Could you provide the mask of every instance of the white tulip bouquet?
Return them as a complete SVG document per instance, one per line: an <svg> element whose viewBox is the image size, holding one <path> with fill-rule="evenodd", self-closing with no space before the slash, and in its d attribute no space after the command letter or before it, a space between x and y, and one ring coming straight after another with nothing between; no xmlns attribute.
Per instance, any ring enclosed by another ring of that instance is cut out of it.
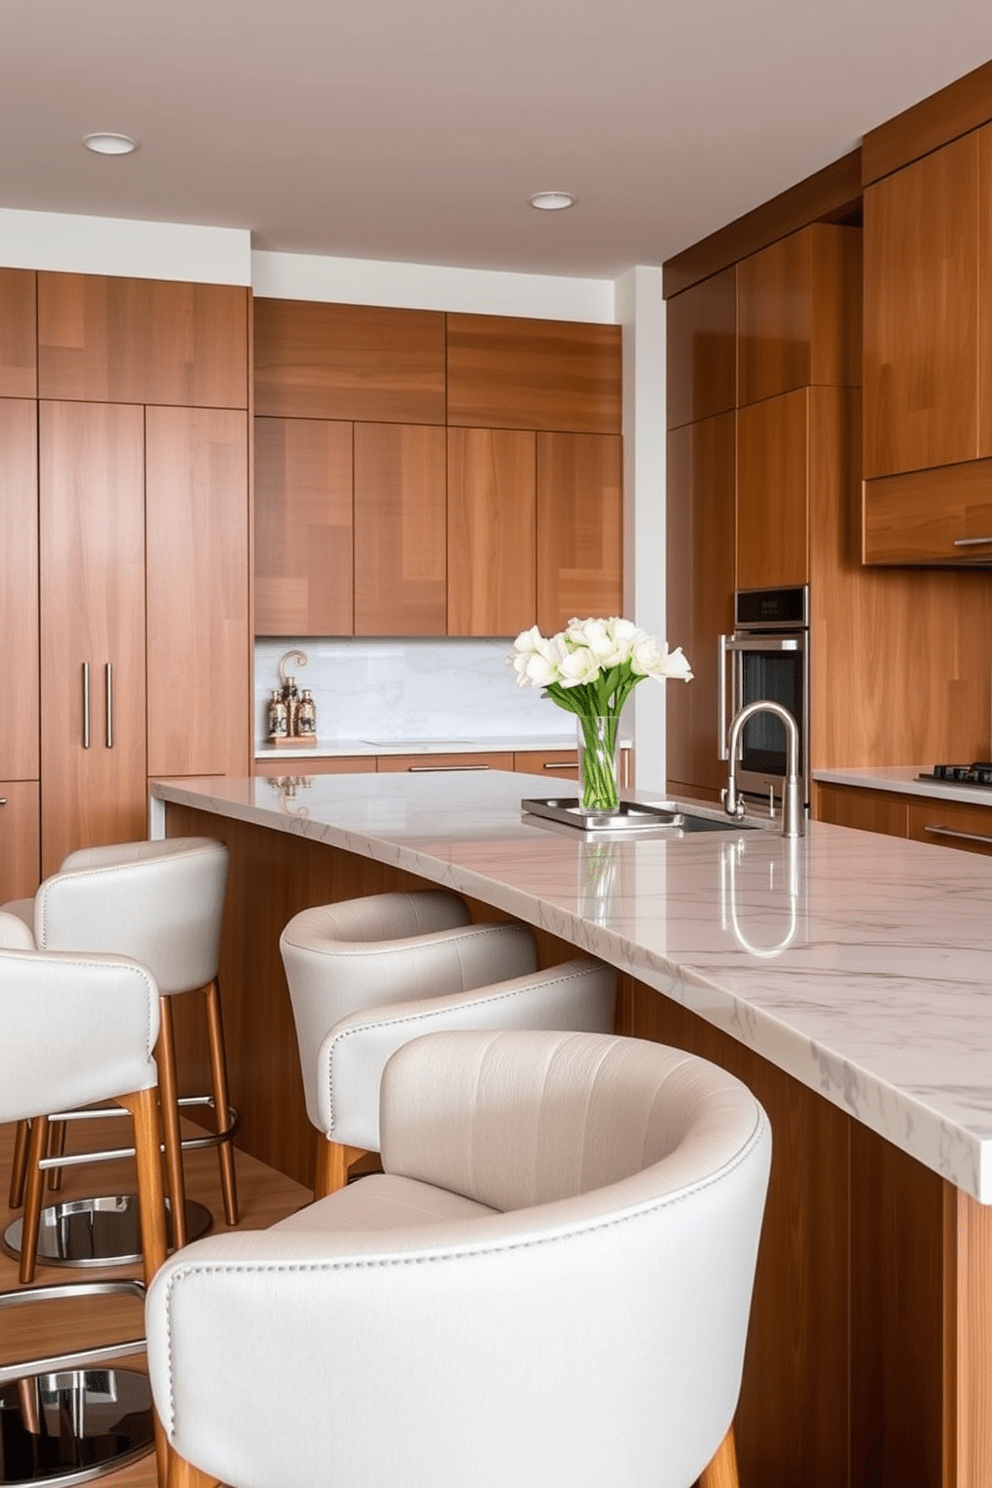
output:
<svg viewBox="0 0 992 1488"><path fill-rule="evenodd" d="M576 715L582 735L580 754L582 788L580 805L583 811L615 812L620 804L615 765L617 736L621 711L632 690L645 678L690 680L693 672L680 647L672 651L626 619L615 617L603 619L572 619L565 630L547 639L536 626L518 635L509 658L520 687L539 687L556 705Z"/></svg>

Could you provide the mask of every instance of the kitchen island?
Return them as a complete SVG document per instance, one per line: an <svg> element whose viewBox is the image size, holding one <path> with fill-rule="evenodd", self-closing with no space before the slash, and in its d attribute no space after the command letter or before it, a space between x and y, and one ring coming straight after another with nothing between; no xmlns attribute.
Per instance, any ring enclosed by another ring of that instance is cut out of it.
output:
<svg viewBox="0 0 992 1488"><path fill-rule="evenodd" d="M622 972L618 1029L690 1048L739 1073L765 1104L773 1125L775 1152L738 1427L744 1486L888 1484L976 1488L992 1482L992 1086L992 865L982 859L816 823L797 841L761 829L596 837L521 814L520 799L535 792L534 778L495 773L420 777L329 775L287 791L263 780L177 780L153 785L152 832L210 834L229 842L232 868L222 970L232 1084L247 1150L305 1182L312 1147L276 942L283 923L304 905L426 882L462 892L480 917L516 917L537 927L546 960L587 950Z"/></svg>

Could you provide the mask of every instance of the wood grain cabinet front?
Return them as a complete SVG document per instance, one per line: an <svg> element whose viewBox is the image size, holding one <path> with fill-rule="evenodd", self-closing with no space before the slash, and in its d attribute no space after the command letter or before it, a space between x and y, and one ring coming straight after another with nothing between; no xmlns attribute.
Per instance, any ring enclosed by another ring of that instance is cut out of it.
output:
<svg viewBox="0 0 992 1488"><path fill-rule="evenodd" d="M355 634L367 636L437 636L446 634L446 454L444 429L425 425L375 424L356 423L354 430L354 456Z"/></svg>
<svg viewBox="0 0 992 1488"><path fill-rule="evenodd" d="M447 435L447 538L448 634L454 636L511 636L533 625L537 610L536 546L537 532L536 437L530 430L471 428L449 428Z"/></svg>
<svg viewBox="0 0 992 1488"><path fill-rule="evenodd" d="M813 815L816 820L854 829L905 838L907 834L908 816L908 799L905 795L869 788L843 786L818 782L814 784L813 803Z"/></svg>
<svg viewBox="0 0 992 1488"><path fill-rule="evenodd" d="M512 771L514 767L514 753L492 751L436 754L382 755L377 757L377 772L405 772L419 774L449 773L454 771L481 772L492 770Z"/></svg>
<svg viewBox="0 0 992 1488"><path fill-rule="evenodd" d="M734 410L737 401L736 268L731 267L668 299L666 318L667 366L666 390L667 406L667 428L672 429Z"/></svg>
<svg viewBox="0 0 992 1488"><path fill-rule="evenodd" d="M544 635L556 633L574 617L620 615L623 602L622 551L622 446L620 436L541 432L537 436L537 622Z"/></svg>
<svg viewBox="0 0 992 1488"><path fill-rule="evenodd" d="M0 268L0 397L35 399L37 395L36 289L37 275L31 270Z"/></svg>
<svg viewBox="0 0 992 1488"><path fill-rule="evenodd" d="M913 840L985 855L992 855L992 804L988 807L957 802L944 802L928 799L924 801L913 801L909 807L908 836Z"/></svg>
<svg viewBox="0 0 992 1488"><path fill-rule="evenodd" d="M34 897L41 877L40 850L39 784L37 780L0 781L0 904L13 900Z"/></svg>
<svg viewBox="0 0 992 1488"><path fill-rule="evenodd" d="M37 779L39 774L39 712L38 526L37 405L33 399L0 398L0 506L3 540L0 549L0 653L3 657L5 716L0 733L0 779Z"/></svg>

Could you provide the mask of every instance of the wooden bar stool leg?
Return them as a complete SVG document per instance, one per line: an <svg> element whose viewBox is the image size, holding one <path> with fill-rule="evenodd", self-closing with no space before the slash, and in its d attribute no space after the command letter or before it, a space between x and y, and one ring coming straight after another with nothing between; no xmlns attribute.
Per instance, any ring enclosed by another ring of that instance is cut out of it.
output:
<svg viewBox="0 0 992 1488"><path fill-rule="evenodd" d="M163 995L160 999L161 1017L159 1039L156 1048L156 1062L158 1067L160 1100L164 1141L166 1174L169 1192L173 1244L176 1249L182 1248L187 1242L186 1210L176 1069L174 1029L171 999Z"/></svg>
<svg viewBox="0 0 992 1488"><path fill-rule="evenodd" d="M63 1121L50 1122L48 1150L49 1157L60 1156L64 1153L65 1149L67 1129L67 1123ZM62 1185L62 1170L59 1166L48 1170L48 1187L50 1191L55 1192L60 1190Z"/></svg>
<svg viewBox="0 0 992 1488"><path fill-rule="evenodd" d="M209 1044L215 1114L217 1130L221 1131L230 1124L231 1119L224 1035L218 982L216 978L204 989L206 1001ZM239 1221L233 1141L227 1139L218 1145L218 1155L226 1221L229 1226L236 1226Z"/></svg>
<svg viewBox="0 0 992 1488"><path fill-rule="evenodd" d="M19 1208L23 1202L25 1182L27 1170L27 1158L30 1124L23 1120L16 1123L14 1152L12 1162L9 1196L9 1208L14 1209Z"/></svg>
<svg viewBox="0 0 992 1488"><path fill-rule="evenodd" d="M169 1468L168 1488L217 1488L217 1480L171 1452Z"/></svg>
<svg viewBox="0 0 992 1488"><path fill-rule="evenodd" d="M739 1482L733 1424L730 1426L715 1456L699 1478L699 1488L739 1488Z"/></svg>
<svg viewBox="0 0 992 1488"><path fill-rule="evenodd" d="M343 1188L347 1184L349 1170L353 1163L366 1154L364 1149L338 1144L319 1138L318 1146L314 1190L315 1201Z"/></svg>
<svg viewBox="0 0 992 1488"><path fill-rule="evenodd" d="M28 1284L34 1281L44 1185L44 1173L39 1164L47 1152L49 1122L46 1115L32 1118L28 1146L21 1247L19 1267L19 1279L22 1284Z"/></svg>

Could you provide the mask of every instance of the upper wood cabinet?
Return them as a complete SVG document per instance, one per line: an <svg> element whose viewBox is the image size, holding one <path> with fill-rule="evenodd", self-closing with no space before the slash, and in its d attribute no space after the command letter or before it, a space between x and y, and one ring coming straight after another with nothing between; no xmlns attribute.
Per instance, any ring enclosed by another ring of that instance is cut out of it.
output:
<svg viewBox="0 0 992 1488"><path fill-rule="evenodd" d="M894 565L961 566L992 563L992 458L880 478L865 483L863 502L863 559L867 564Z"/></svg>
<svg viewBox="0 0 992 1488"><path fill-rule="evenodd" d="M37 396L37 338L36 275L34 271L3 268L0 272L0 397L33 398Z"/></svg>
<svg viewBox="0 0 992 1488"><path fill-rule="evenodd" d="M867 188L864 199L864 475L866 479L967 461L992 450L981 446L992 431L979 409L979 345L988 341L988 325L979 332L980 318L990 321L988 308L979 304L981 238L989 249L988 222L980 224L980 168L988 142L988 130L971 132Z"/></svg>
<svg viewBox="0 0 992 1488"><path fill-rule="evenodd" d="M736 304L736 271L731 267L672 297L667 304L667 425L674 428L734 409L737 399Z"/></svg>
<svg viewBox="0 0 992 1488"><path fill-rule="evenodd" d="M38 395L46 399L246 408L248 403L248 290L238 287L74 274L41 272L38 276Z"/></svg>
<svg viewBox="0 0 992 1488"><path fill-rule="evenodd" d="M249 517L247 413L241 410L152 407L146 409L145 453L148 775L222 774L243 776L248 770L250 702L249 605Z"/></svg>
<svg viewBox="0 0 992 1488"><path fill-rule="evenodd" d="M621 432L621 331L619 326L451 313L447 317L447 421L449 425L608 434Z"/></svg>
<svg viewBox="0 0 992 1488"><path fill-rule="evenodd" d="M448 432L448 634L463 636L497 636L517 633L533 625L536 613L536 437L532 431L452 428Z"/></svg>
<svg viewBox="0 0 992 1488"><path fill-rule="evenodd" d="M4 688L7 701L5 721L0 733L0 780L37 780L39 772L39 686L37 406L34 400L0 399L0 507L3 539L0 548L0 653L3 657Z"/></svg>
<svg viewBox="0 0 992 1488"><path fill-rule="evenodd" d="M859 229L814 223L740 262L737 267L737 382L739 407L810 385L858 386L861 379L861 233Z"/></svg>
<svg viewBox="0 0 992 1488"><path fill-rule="evenodd" d="M40 845L39 782L35 780L0 781L0 903L33 897L40 882Z"/></svg>
<svg viewBox="0 0 992 1488"><path fill-rule="evenodd" d="M446 631L446 455L445 429L423 425L357 424L354 429L355 567L355 633L359 635L444 635Z"/></svg>
<svg viewBox="0 0 992 1488"><path fill-rule="evenodd" d="M732 411L668 432L667 518L668 596L667 634L671 645L681 645L695 675L689 686L670 685L667 690L667 764L669 780L713 792L726 783L726 765L720 762L717 722L718 672L718 636L732 632L735 556L735 415Z"/></svg>
<svg viewBox="0 0 992 1488"><path fill-rule="evenodd" d="M443 313L262 298L254 300L254 359L255 413L259 415L407 423L443 424L445 420L445 318Z"/></svg>
<svg viewBox="0 0 992 1488"><path fill-rule="evenodd" d="M619 615L622 610L622 448L619 436L554 433L537 434L537 623L544 634L556 633L574 617Z"/></svg>
<svg viewBox="0 0 992 1488"><path fill-rule="evenodd" d="M353 430L351 422L309 419L255 418L255 631L261 636L351 635L354 630L353 585Z"/></svg>
<svg viewBox="0 0 992 1488"><path fill-rule="evenodd" d="M808 390L803 389L739 409L737 424L737 588L744 589L803 584L808 581L808 472L810 455L808 437Z"/></svg>

